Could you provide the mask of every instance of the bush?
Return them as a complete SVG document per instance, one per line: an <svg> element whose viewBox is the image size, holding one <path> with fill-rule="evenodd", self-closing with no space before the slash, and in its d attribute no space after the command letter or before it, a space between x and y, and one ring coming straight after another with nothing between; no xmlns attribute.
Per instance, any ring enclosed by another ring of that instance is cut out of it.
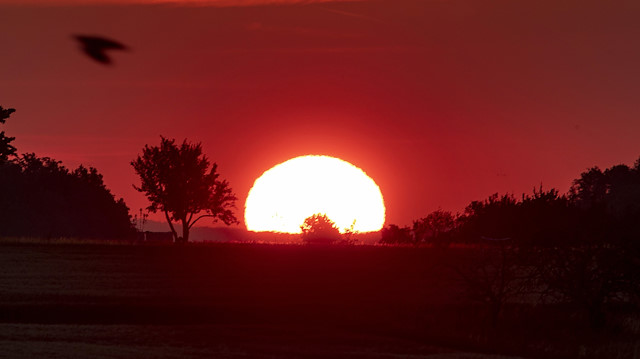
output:
<svg viewBox="0 0 640 359"><path fill-rule="evenodd" d="M327 215L318 213L306 218L301 226L303 242L309 244L332 244L341 241L341 235L337 226Z"/></svg>

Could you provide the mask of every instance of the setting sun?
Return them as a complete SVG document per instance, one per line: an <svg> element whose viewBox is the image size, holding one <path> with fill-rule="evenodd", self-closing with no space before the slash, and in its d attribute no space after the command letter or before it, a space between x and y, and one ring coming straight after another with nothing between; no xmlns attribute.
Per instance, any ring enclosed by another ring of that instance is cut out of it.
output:
<svg viewBox="0 0 640 359"><path fill-rule="evenodd" d="M368 232L380 230L384 226L385 216L384 201L379 187L363 170L343 160L327 156L308 155L294 158L277 165L262 174L255 182L248 195L245 207L245 221L248 231L270 231L292 233L301 233L300 226L308 216L318 213L326 214L336 224L342 233L353 226L353 231Z"/></svg>

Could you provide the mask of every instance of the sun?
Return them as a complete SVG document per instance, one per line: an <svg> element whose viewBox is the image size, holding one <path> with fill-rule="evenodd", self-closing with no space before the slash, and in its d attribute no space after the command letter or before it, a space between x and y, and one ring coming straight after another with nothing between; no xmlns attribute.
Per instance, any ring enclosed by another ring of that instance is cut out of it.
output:
<svg viewBox="0 0 640 359"><path fill-rule="evenodd" d="M359 232L379 231L383 226L385 219L385 209L383 197L377 184L361 169L343 160L328 156L308 155L294 158L279 164L263 173L255 182L248 195L245 206L245 223L248 230L257 232L264 231L291 233L301 233L300 227L306 218L318 213L325 214L335 223L341 232L351 228Z"/></svg>

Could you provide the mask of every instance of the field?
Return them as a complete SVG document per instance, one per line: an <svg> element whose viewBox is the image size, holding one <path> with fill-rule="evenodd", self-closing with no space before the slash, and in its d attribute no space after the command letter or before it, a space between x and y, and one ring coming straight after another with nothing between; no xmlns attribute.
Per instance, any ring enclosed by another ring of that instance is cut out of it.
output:
<svg viewBox="0 0 640 359"><path fill-rule="evenodd" d="M621 335L591 333L581 327L580 320L561 307L539 308L521 304L507 307L502 328L488 328L484 306L466 300L451 268L469 254L459 250L396 248L369 246L331 247L244 244L174 245L24 244L0 244L0 357L113 358L281 358L495 358L520 357L632 357L640 353L637 336L629 336L627 328ZM632 315L626 313L627 324L633 326Z"/></svg>

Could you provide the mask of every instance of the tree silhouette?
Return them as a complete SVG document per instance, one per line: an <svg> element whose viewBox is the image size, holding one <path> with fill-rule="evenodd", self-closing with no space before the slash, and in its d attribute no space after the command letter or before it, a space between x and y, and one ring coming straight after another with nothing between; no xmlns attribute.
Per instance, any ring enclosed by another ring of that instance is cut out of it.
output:
<svg viewBox="0 0 640 359"><path fill-rule="evenodd" d="M302 238L305 243L312 244L330 244L338 242L341 238L341 235L337 226L327 215L318 213L306 218L300 227L302 232Z"/></svg>
<svg viewBox="0 0 640 359"><path fill-rule="evenodd" d="M10 144L16 138L6 136L4 131L0 131L0 164L4 163L8 160L10 156L15 156L16 152L16 148ZM0 124L4 124L6 121L15 110L11 108L5 109L0 105Z"/></svg>
<svg viewBox="0 0 640 359"><path fill-rule="evenodd" d="M215 223L219 220L228 225L238 222L232 210L235 204L236 197L232 192L227 181L219 179L216 162L211 165L206 155L202 153L201 143L193 144L189 143L185 140L179 146L174 139L161 138L161 146L152 146L146 145L143 150L143 154L131 163L141 180L141 187L133 186L137 190L145 194L151 203L147 210L155 213L159 211L163 212L173 234L175 242L188 241L191 227L202 218L211 217ZM182 225L182 237L179 237L173 224L174 220Z"/></svg>
<svg viewBox="0 0 640 359"><path fill-rule="evenodd" d="M473 257L454 267L454 271L458 274L458 278L461 282L464 293L470 300L484 303L487 307L489 316L489 322L492 327L497 327L504 305L531 290L532 277L521 261L517 248L511 245L511 239L503 241L488 241L475 249Z"/></svg>
<svg viewBox="0 0 640 359"><path fill-rule="evenodd" d="M0 206L3 214L0 218L0 236L55 238L64 237L114 239L130 238L134 233L127 207L122 199L116 200L111 192L104 185L102 177L95 168L86 168L81 166L71 172L58 161L47 157L41 158L30 152L4 164L0 173L0 188L7 189L0 193Z"/></svg>
<svg viewBox="0 0 640 359"><path fill-rule="evenodd" d="M380 242L381 244L394 245L398 244L400 245L415 244L413 237L410 227L400 227L394 224L391 224L381 230L381 237Z"/></svg>
<svg viewBox="0 0 640 359"><path fill-rule="evenodd" d="M610 303L629 300L634 297L638 299L640 292L640 275L637 270L640 259L640 176L640 160L631 168L625 165L616 165L603 171L596 167L590 168L574 181L569 193L571 204L577 211L577 220L573 221L575 228L574 241L548 250L541 254L542 261L541 280L559 297L572 302L587 313L591 326L599 330L606 324L606 308Z"/></svg>
<svg viewBox="0 0 640 359"><path fill-rule="evenodd" d="M507 194L500 196L496 193L481 201L474 201L466 207L463 215L460 220L461 232L466 241L475 242L481 241L485 238L492 238L497 239L508 238L512 238L518 227L516 218L518 202L513 195Z"/></svg>
<svg viewBox="0 0 640 359"><path fill-rule="evenodd" d="M17 156L17 149L10 143L15 139L6 135L3 130L0 134L0 207L0 235L4 236L53 238L60 237L94 238L109 239L130 237L134 233L127 207L122 199L116 200L103 183L102 177L95 168L78 167L75 171L70 171L59 161L46 157L41 158L32 153ZM10 108L6 109L0 106L0 124L4 124L15 110Z"/></svg>
<svg viewBox="0 0 640 359"><path fill-rule="evenodd" d="M413 222L413 231L415 243L430 243L438 245L448 244L449 242L451 231L455 228L456 220L454 216L451 212L440 210L436 210L425 217Z"/></svg>
<svg viewBox="0 0 640 359"><path fill-rule="evenodd" d="M600 215L610 215L616 219L622 219L626 216L633 216L634 221L637 221L637 216L640 212L640 159L633 168L623 165L617 165L603 171L596 166L581 174L580 178L574 180L573 184L570 190L570 198L576 205L585 210L596 212Z"/></svg>
<svg viewBox="0 0 640 359"><path fill-rule="evenodd" d="M608 310L620 304L640 306L640 204L640 158L630 167L621 163L604 170L594 166L582 173L573 183L568 193L562 196L556 189L543 190L542 186L533 189L533 194L523 194L520 200L510 194L500 195L496 193L481 201L473 201L466 207L463 215L456 218L451 231L451 216L438 211L415 221L412 228L390 225L382 230L381 244L417 244L432 240L444 231L453 242L465 242L464 251L468 251L469 257L454 266L466 294L472 299L487 303L492 324L496 324L504 306L522 294L529 300L536 296L539 303L571 303L576 312L589 320L592 329L602 329L606 324Z"/></svg>
<svg viewBox="0 0 640 359"><path fill-rule="evenodd" d="M538 189L534 188L532 195L523 195L521 201L517 204L515 220L516 228L514 232L514 238L516 245L524 247L554 247L560 245L568 245L576 241L576 230L578 226L578 212L565 195L560 195L556 189L544 190L541 185Z"/></svg>
<svg viewBox="0 0 640 359"><path fill-rule="evenodd" d="M627 255L618 247L614 247L607 243L584 243L584 244L541 249L538 255L537 266L537 279L542 287L546 289L546 297L556 300L567 301L571 303L585 314L592 328L597 329L603 328L606 322L606 306L611 303L626 300L633 284L630 277L637 271L637 263L629 267Z"/></svg>

